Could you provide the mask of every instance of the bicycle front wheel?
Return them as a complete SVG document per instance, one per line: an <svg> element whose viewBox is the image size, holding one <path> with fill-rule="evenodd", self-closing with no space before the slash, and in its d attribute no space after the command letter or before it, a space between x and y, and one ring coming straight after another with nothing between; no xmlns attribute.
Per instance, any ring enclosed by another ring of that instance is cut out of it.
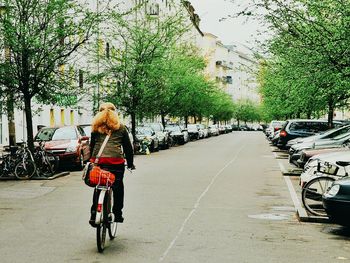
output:
<svg viewBox="0 0 350 263"><path fill-rule="evenodd" d="M112 240L116 237L117 231L117 222L115 222L114 214L112 213L113 209L114 200L113 197L113 193L112 189L111 189L108 194L109 198L109 205L108 210L109 214L108 219L109 221L108 232L110 239L111 240Z"/></svg>
<svg viewBox="0 0 350 263"><path fill-rule="evenodd" d="M321 176L315 178L311 180L306 184L302 190L302 201L306 210L312 214L318 216L327 216L327 214L323 206L322 200L322 196L332 184L335 180L334 178L326 176Z"/></svg>
<svg viewBox="0 0 350 263"><path fill-rule="evenodd" d="M97 236L97 246L98 250L100 253L104 251L105 246L106 230L106 225L103 223L102 223L98 225L96 229Z"/></svg>
<svg viewBox="0 0 350 263"><path fill-rule="evenodd" d="M27 160L21 161L15 166L15 170L14 173L16 177L17 178L21 180L28 179L30 179L34 174L36 170L36 167L34 162L28 159Z"/></svg>

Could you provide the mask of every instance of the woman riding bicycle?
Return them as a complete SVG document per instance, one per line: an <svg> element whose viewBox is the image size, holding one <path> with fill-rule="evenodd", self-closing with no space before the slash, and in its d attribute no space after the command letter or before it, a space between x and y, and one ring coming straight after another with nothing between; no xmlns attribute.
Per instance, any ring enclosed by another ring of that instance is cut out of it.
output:
<svg viewBox="0 0 350 263"><path fill-rule="evenodd" d="M92 122L92 129L90 147L91 158L90 161L94 162L97 155L107 134L111 135L103 151L102 155L99 159L98 164L102 169L107 170L115 174L115 181L112 186L114 199L113 211L116 222L122 223L124 219L122 215L124 196L124 190L123 179L125 168L125 159L126 159L128 169L135 169L133 162L133 147L132 147L127 129L124 125L120 123L116 108L112 103L102 103L98 111ZM96 214L96 206L98 198L98 191L95 189L93 200L93 204L91 208L91 214L90 223L93 227L94 225Z"/></svg>

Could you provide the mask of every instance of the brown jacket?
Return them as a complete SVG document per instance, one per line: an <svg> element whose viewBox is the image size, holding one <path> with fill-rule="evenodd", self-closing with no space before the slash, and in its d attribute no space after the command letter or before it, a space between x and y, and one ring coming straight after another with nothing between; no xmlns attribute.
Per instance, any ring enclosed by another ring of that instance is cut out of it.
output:
<svg viewBox="0 0 350 263"><path fill-rule="evenodd" d="M119 130L113 131L104 149L102 154L100 164L105 160L109 160L112 162L119 159L126 159L129 167L133 167L133 148L130 141L129 135L127 129L124 125L121 125ZM106 134L102 134L94 132L91 135L90 150L91 154L91 158L95 158L99 151L101 147L106 136Z"/></svg>

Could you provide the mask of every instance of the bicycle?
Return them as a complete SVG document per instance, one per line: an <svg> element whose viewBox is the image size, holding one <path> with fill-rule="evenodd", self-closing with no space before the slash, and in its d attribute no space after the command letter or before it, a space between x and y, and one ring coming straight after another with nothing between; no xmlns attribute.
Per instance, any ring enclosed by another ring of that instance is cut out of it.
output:
<svg viewBox="0 0 350 263"><path fill-rule="evenodd" d="M34 153L34 158L37 168L37 173L39 177L49 177L55 174L58 169L59 164L59 160L58 157L46 151L44 146L46 142L42 141L39 141L39 145L36 149Z"/></svg>
<svg viewBox="0 0 350 263"><path fill-rule="evenodd" d="M14 174L16 178L21 180L28 179L32 178L35 173L37 168L36 167L35 162L33 156L26 143L23 143L21 147L22 148L17 151L17 155L20 159L17 163L14 170Z"/></svg>
<svg viewBox="0 0 350 263"><path fill-rule="evenodd" d="M6 153L1 156L0 159L0 177L10 176L14 176L14 170L16 165L18 161L18 156L17 152L18 150L18 146L8 146L10 147L5 147L5 151Z"/></svg>
<svg viewBox="0 0 350 263"><path fill-rule="evenodd" d="M114 202L113 191L111 185L108 180L106 186L97 185L95 188L95 191L98 191L98 200L96 210L95 224L96 226L96 232L97 248L100 253L104 251L105 246L105 242L107 229L111 241L116 237L117 229L117 222L115 222L115 216L113 212L113 206Z"/></svg>
<svg viewBox="0 0 350 263"><path fill-rule="evenodd" d="M302 189L302 201L305 208L308 212L314 215L319 216L328 216L323 206L322 199L323 194L326 192L336 179L344 176L337 176L338 167L329 163L324 163L323 169L319 162L317 170L323 174L314 178L304 185ZM347 169L346 171L346 166L350 165L350 162L345 162L337 161L336 164L344 168L345 172L345 176L348 176Z"/></svg>

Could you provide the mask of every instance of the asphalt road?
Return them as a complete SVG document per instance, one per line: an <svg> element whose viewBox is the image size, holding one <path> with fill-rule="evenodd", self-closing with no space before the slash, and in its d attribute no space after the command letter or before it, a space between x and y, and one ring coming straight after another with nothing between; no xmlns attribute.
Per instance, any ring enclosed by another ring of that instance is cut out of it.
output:
<svg viewBox="0 0 350 263"><path fill-rule="evenodd" d="M350 230L335 225L300 223L296 218L292 201L278 166L262 133L254 132L234 132L234 133L191 143L147 156L136 156L137 171L131 174L126 171L125 186L126 193L124 215L126 221L118 226L119 235L115 241L108 242L104 254L97 253L94 229L89 226L88 221L92 195L92 189L85 186L81 180L79 173L73 173L69 176L51 181L0 182L0 263L27 262L121 262L125 263L162 262L180 263L207 262L235 262L239 263L272 262L350 262Z"/></svg>

